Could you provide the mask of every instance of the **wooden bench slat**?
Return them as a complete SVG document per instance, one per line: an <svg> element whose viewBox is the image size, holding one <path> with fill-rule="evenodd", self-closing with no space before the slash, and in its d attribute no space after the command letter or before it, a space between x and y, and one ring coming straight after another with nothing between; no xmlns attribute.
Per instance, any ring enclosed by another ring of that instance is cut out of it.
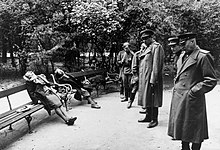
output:
<svg viewBox="0 0 220 150"><path fill-rule="evenodd" d="M10 110L4 113L0 114L0 119L5 117L6 116L7 116L14 113L15 111L16 113L16 110L21 108L25 106L26 105L31 105L32 103L33 102L29 102L25 104L15 108L12 110Z"/></svg>
<svg viewBox="0 0 220 150"><path fill-rule="evenodd" d="M7 121L17 116L18 115L20 115L16 112L14 112L8 115L3 118L0 119L0 124L2 124L2 123Z"/></svg>
<svg viewBox="0 0 220 150"><path fill-rule="evenodd" d="M33 109L32 107L31 110L24 112L18 113L19 115L15 117L10 120L8 120L8 121L1 124L0 125L0 129L4 128L9 125L14 123L15 122L19 121L20 120L33 113L45 107L41 104L36 104L38 105L34 105Z"/></svg>

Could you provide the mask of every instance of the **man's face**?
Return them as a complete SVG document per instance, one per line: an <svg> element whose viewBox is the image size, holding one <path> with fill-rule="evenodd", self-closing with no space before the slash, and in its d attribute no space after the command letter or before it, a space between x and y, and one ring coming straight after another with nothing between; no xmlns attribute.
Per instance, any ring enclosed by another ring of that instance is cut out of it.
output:
<svg viewBox="0 0 220 150"><path fill-rule="evenodd" d="M124 51L129 52L130 52L130 49L129 44L125 44L124 46L123 44Z"/></svg>
<svg viewBox="0 0 220 150"><path fill-rule="evenodd" d="M183 46L179 45L173 45L171 46L170 46L173 53L176 53L183 49Z"/></svg>
<svg viewBox="0 0 220 150"><path fill-rule="evenodd" d="M147 45L149 45L151 42L151 38L149 37L143 37L142 40L142 42L146 44Z"/></svg>
<svg viewBox="0 0 220 150"><path fill-rule="evenodd" d="M194 44L195 40L194 39L190 39L185 41L185 45L184 46L186 51L193 51L194 50L194 46L195 42Z"/></svg>

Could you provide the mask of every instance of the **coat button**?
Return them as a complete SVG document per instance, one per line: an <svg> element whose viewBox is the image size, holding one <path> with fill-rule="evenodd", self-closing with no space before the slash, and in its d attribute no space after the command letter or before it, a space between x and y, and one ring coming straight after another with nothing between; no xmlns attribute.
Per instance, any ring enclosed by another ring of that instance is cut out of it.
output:
<svg viewBox="0 0 220 150"><path fill-rule="evenodd" d="M185 86L185 83L182 83L183 86Z"/></svg>

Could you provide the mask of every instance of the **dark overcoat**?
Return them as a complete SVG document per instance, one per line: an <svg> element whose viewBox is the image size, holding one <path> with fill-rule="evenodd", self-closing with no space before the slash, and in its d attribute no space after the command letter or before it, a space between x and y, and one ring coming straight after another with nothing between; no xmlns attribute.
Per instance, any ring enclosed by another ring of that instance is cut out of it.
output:
<svg viewBox="0 0 220 150"><path fill-rule="evenodd" d="M163 76L162 78L163 71L164 55L164 51L162 47L158 42L154 41L147 47L146 47L135 53L132 64L132 70L134 71L135 69L138 70L139 81L138 94L138 105L146 107L150 107L153 105L153 107L160 107L162 106L163 92ZM154 88L154 97L153 104L152 103L152 94L151 92L150 83L152 83L155 85Z"/></svg>
<svg viewBox="0 0 220 150"><path fill-rule="evenodd" d="M213 60L209 52L205 50L201 50L198 46L185 61L182 60L184 53L180 55L180 56L177 62L177 74L174 80L175 85L174 85L169 118L168 131L168 135L177 140L181 140L187 142L199 143L208 138L207 116L206 111L206 107L205 94L214 88L217 82L214 69L213 68Z"/></svg>

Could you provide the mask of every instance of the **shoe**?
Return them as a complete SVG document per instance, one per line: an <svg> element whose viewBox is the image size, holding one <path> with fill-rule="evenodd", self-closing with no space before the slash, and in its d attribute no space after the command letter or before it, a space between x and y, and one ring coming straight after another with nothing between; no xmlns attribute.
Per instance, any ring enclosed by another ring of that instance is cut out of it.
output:
<svg viewBox="0 0 220 150"><path fill-rule="evenodd" d="M140 123L151 122L151 121L150 117L146 117L143 119L139 119L138 122Z"/></svg>
<svg viewBox="0 0 220 150"><path fill-rule="evenodd" d="M120 94L120 99L124 99L126 97L122 94Z"/></svg>
<svg viewBox="0 0 220 150"><path fill-rule="evenodd" d="M149 124L147 128L152 128L158 125L158 121L156 120L152 120Z"/></svg>
<svg viewBox="0 0 220 150"><path fill-rule="evenodd" d="M129 100L128 99L125 99L121 100L121 102L125 102Z"/></svg>
<svg viewBox="0 0 220 150"><path fill-rule="evenodd" d="M146 114L147 113L147 109L142 109L142 110L138 112L141 114Z"/></svg>
<svg viewBox="0 0 220 150"><path fill-rule="evenodd" d="M91 108L100 109L102 107L97 104L91 104Z"/></svg>
<svg viewBox="0 0 220 150"><path fill-rule="evenodd" d="M66 122L67 125L73 125L75 121L77 118L78 117L73 117L75 118L71 118L67 121Z"/></svg>
<svg viewBox="0 0 220 150"><path fill-rule="evenodd" d="M132 105L132 102L128 102L127 108L130 109Z"/></svg>

